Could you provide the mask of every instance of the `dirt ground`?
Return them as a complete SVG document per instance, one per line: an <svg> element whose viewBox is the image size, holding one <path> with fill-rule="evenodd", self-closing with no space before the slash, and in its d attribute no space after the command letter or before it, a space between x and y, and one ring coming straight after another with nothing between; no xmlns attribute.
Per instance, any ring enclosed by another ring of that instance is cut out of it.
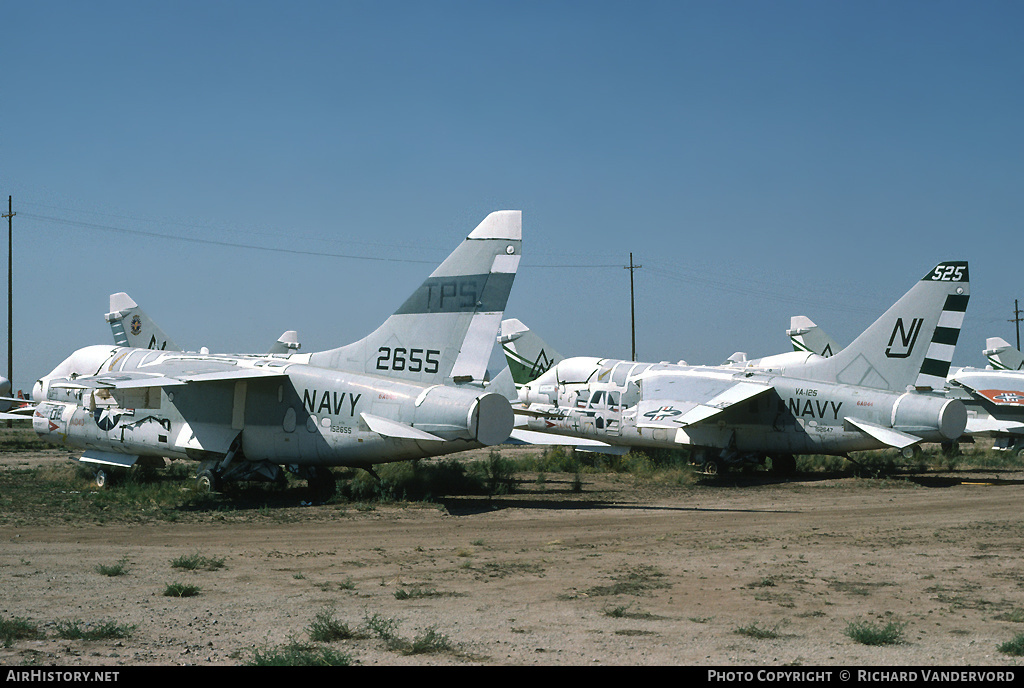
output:
<svg viewBox="0 0 1024 688"><path fill-rule="evenodd" d="M308 629L320 613L357 629L389 627L395 636L410 641L438 633L449 644L446 651L412 654L372 633L330 644L362 665L1011 666L1022 660L999 652L998 646L1024 631L1024 562L1022 558L1024 471L980 470L877 480L811 475L777 482L763 473L689 487L637 486L630 477L584 475L582 492L572 490L572 475L528 476L516 494L504 497L447 499L439 504L361 507L350 505L300 506L226 514L210 512L176 522L80 524L37 514L23 524L0 526L0 619L25 618L47 631L46 640L18 640L0 651L0 664L57 666L238 665L251 661L254 652L308 639ZM73 621L135 625L130 639L96 641L54 639L55 623ZM874 646L857 643L845 633L851 623L902 626L901 644ZM66 453L0 454L0 469L68 460ZM224 561L217 570L183 571L170 565L173 559L196 554ZM201 593L192 597L165 597L169 583L195 584ZM95 568L127 561L128 574L111 578Z"/></svg>

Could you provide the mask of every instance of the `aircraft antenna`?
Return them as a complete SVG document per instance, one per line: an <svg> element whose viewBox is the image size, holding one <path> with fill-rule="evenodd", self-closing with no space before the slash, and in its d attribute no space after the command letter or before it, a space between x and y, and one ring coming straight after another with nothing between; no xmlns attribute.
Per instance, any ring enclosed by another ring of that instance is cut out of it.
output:
<svg viewBox="0 0 1024 688"><path fill-rule="evenodd" d="M630 252L630 265L623 268L630 270L630 283L631 305L631 330L632 352L632 360L636 362L635 328L635 313L634 290L634 271L642 267L642 265L634 265L632 252Z"/></svg>
<svg viewBox="0 0 1024 688"><path fill-rule="evenodd" d="M1019 308L1017 299L1015 299L1014 313L1015 317L1007 322L1015 322L1016 330L1016 346L1018 351L1021 351L1020 336L1020 322L1024 321L1024 318L1020 318L1022 312Z"/></svg>

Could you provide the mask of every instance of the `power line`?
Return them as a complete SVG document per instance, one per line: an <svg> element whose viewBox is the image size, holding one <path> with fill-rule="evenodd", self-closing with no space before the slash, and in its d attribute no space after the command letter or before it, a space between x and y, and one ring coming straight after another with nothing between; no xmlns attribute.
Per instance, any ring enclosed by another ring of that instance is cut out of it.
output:
<svg viewBox="0 0 1024 688"><path fill-rule="evenodd" d="M407 259L388 256L372 256L264 246L222 240L166 234L137 229L133 229L98 223L22 212L23 217L92 230L108 231L126 234L174 241L178 241L233 248L239 248L271 252L355 260L427 264L436 264L437 260L421 259ZM608 264L522 264L522 268L561 269L592 269L617 268L621 266Z"/></svg>

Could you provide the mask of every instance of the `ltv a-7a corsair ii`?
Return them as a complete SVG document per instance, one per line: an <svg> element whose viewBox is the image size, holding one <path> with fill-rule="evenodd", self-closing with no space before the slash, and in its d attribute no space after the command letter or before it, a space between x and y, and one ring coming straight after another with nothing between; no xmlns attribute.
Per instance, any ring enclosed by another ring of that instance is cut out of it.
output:
<svg viewBox="0 0 1024 688"><path fill-rule="evenodd" d="M989 363L986 368L965 367L951 369L946 376L945 392L947 396L962 399L967 409L967 425L961 440L973 441L974 437L991 437L994 441L993 447L998 450L1007 450L1024 459L1024 355L999 336L986 338L986 346L982 353ZM824 330L804 316L795 316L788 331L795 350L810 351L830 355L842 348Z"/></svg>
<svg viewBox="0 0 1024 688"><path fill-rule="evenodd" d="M199 485L214 489L225 480L282 479L281 466L307 479L315 492L334 490L330 466L362 467L372 472L373 464L435 456L505 442L514 426L513 412L507 397L484 388L486 369L520 260L521 250L521 211L497 211L487 216L391 317L369 336L347 346L313 353L222 355L96 344L76 351L34 386L33 428L42 438L82 451L81 460L100 466L126 467L162 457L199 460Z"/></svg>
<svg viewBox="0 0 1024 688"><path fill-rule="evenodd" d="M578 357L559 360L534 336L527 337L522 323L505 321L501 339L511 369L519 375L516 437L527 439L530 431L603 443L607 447L687 447L706 472L716 472L720 466L762 463L770 458L773 470L790 474L797 454L845 455L853 451L893 447L902 449L923 442L946 442L957 439L965 429L966 411L963 402L941 395L969 298L968 270L965 261L939 264L850 345L829 358L808 352L793 352L721 366L697 366ZM522 377L527 371L542 372L533 381Z"/></svg>

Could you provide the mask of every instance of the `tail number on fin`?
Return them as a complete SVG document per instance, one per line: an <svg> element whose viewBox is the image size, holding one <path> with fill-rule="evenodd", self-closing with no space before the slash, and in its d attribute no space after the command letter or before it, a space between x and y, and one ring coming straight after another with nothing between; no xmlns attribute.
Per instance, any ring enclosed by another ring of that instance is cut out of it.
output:
<svg viewBox="0 0 1024 688"><path fill-rule="evenodd" d="M963 281L967 278L965 274L966 264L941 264L936 267L930 277L931 281L947 281L958 282Z"/></svg>
<svg viewBox="0 0 1024 688"><path fill-rule="evenodd" d="M439 369L440 350L426 350L417 348L407 349L403 347L380 347L378 351L381 355L377 358L376 369L383 370L436 373Z"/></svg>
<svg viewBox="0 0 1024 688"><path fill-rule="evenodd" d="M909 329L905 328L904 323L902 318L898 318L891 335L885 354L888 358L898 358L902 359L910 356L916 343L923 322L923 318L914 318L910 324ZM893 346L898 334L900 338L900 344L904 350L902 351L893 351Z"/></svg>

